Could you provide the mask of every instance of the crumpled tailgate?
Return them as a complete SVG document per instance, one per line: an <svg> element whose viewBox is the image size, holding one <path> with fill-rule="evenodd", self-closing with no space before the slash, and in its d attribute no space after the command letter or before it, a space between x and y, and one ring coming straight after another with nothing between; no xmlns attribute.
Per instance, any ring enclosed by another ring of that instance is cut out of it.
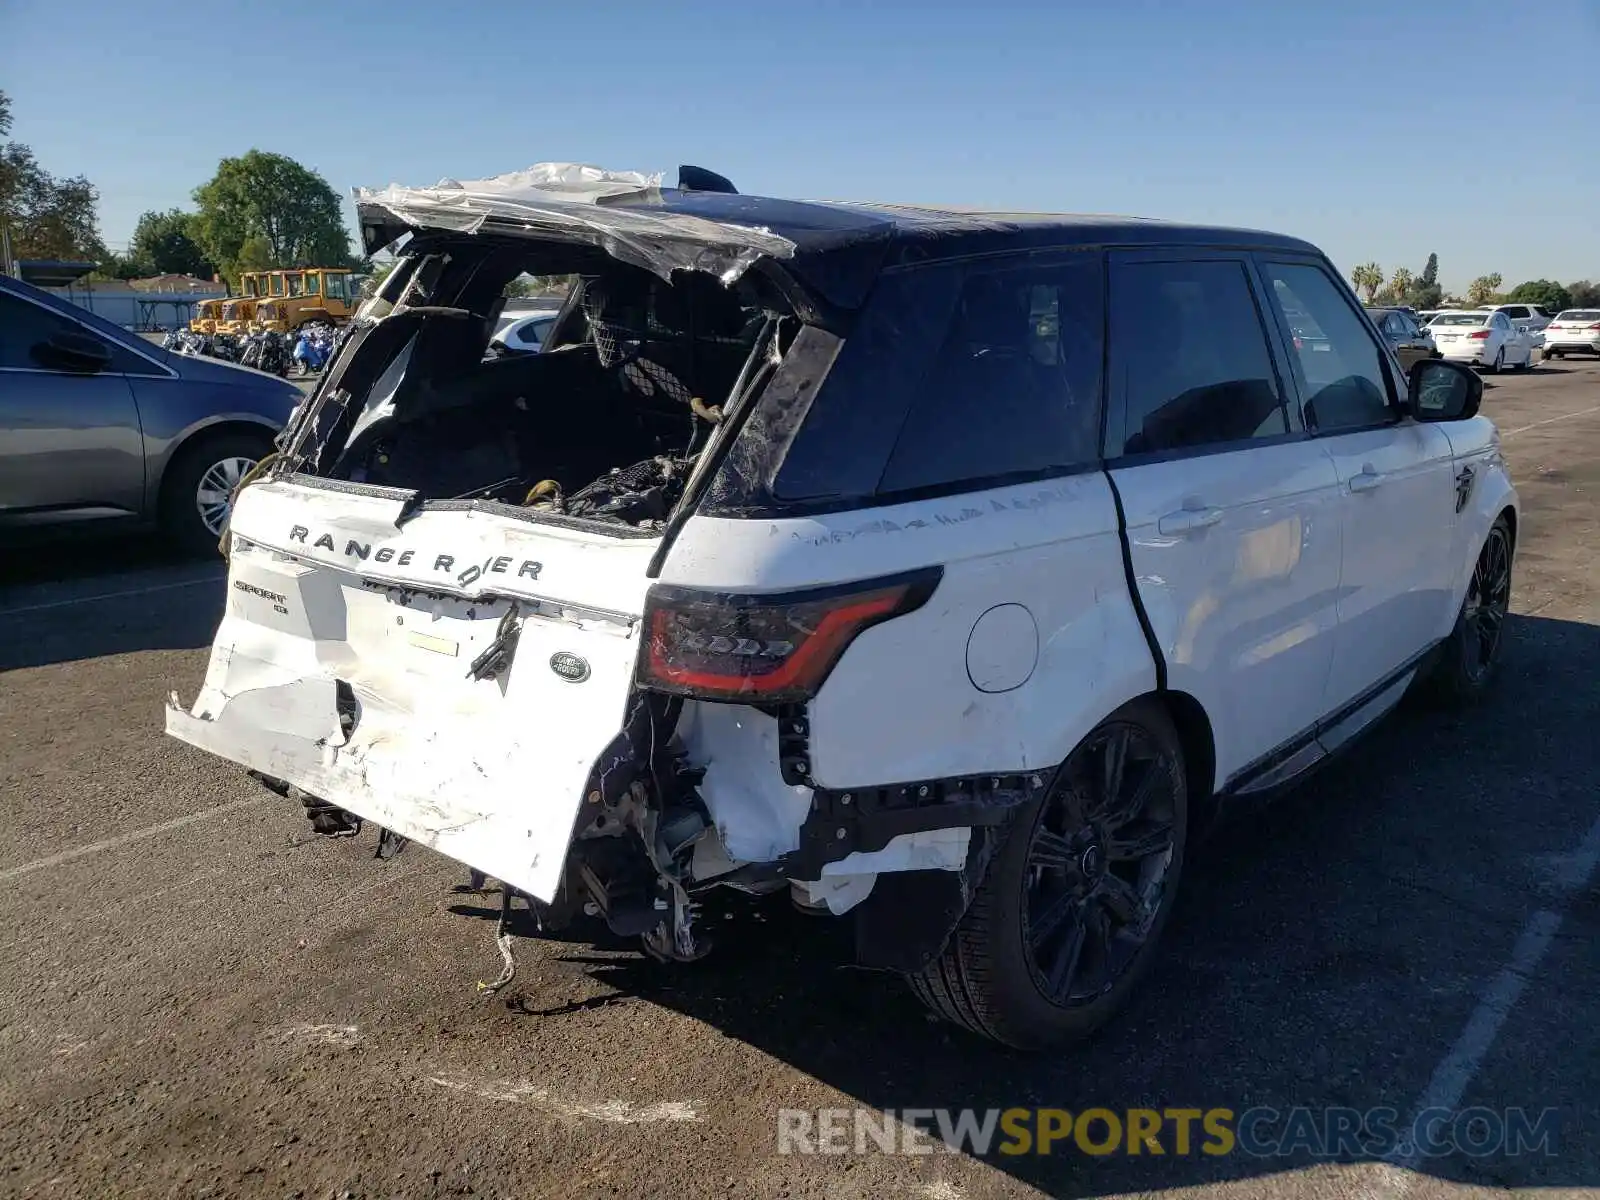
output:
<svg viewBox="0 0 1600 1200"><path fill-rule="evenodd" d="M246 540L231 555L226 614L218 630L205 685L191 709L169 704L165 728L174 737L300 788L545 900L554 897L590 772L621 729L630 695L651 539L622 540L567 530L544 531L512 518L465 512L425 513L388 530L346 495L308 491L285 522L286 484L245 489L233 514L233 533ZM447 553L461 563L541 561L540 574L451 581L456 593L419 590L438 555ZM515 627L515 644L506 666L488 678L472 678L469 667ZM302 542L287 536L294 525L325 531L335 551L300 557ZM348 567L336 561L352 538L373 548ZM378 546L394 550L373 579ZM399 577L415 569L416 587L400 586ZM416 550L402 567L403 548Z"/></svg>

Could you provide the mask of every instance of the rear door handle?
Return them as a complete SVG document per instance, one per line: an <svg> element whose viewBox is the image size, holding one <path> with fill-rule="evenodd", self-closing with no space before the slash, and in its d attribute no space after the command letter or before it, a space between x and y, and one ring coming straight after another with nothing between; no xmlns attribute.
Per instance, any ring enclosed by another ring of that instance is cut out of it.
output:
<svg viewBox="0 0 1600 1200"><path fill-rule="evenodd" d="M1223 510L1212 507L1202 507L1184 508L1162 516L1157 523L1160 534L1169 536L1199 531L1219 523L1223 516Z"/></svg>
<svg viewBox="0 0 1600 1200"><path fill-rule="evenodd" d="M1371 464L1363 465L1362 471L1351 477L1348 483L1349 490L1353 493L1373 491L1382 485L1385 477L1374 469Z"/></svg>

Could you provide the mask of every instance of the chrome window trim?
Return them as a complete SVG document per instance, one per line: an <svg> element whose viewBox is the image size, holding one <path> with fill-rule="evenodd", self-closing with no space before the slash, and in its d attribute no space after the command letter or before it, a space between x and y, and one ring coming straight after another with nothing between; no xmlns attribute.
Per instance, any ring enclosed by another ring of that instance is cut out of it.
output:
<svg viewBox="0 0 1600 1200"><path fill-rule="evenodd" d="M0 366L0 373L12 373L57 376L71 376L83 378L91 378L108 376L127 379L162 380L180 377L175 372L169 375L161 375L126 372L99 372L78 374L73 372L53 370L46 368L29 368Z"/></svg>

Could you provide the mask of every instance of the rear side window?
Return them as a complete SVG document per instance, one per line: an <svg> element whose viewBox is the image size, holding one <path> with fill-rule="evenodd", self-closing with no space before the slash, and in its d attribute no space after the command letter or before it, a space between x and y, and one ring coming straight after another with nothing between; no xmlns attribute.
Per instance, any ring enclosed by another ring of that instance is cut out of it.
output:
<svg viewBox="0 0 1600 1200"><path fill-rule="evenodd" d="M916 392L879 484L879 495L1077 467L1098 461L1103 291L1099 256L1039 269L971 269L966 273L950 326L929 372Z"/></svg>
<svg viewBox="0 0 1600 1200"><path fill-rule="evenodd" d="M779 502L806 503L884 498L1063 472L1098 461L1104 295L1102 259L1095 253L1048 265L938 264L884 274L833 362L776 472L771 491Z"/></svg>
<svg viewBox="0 0 1600 1200"><path fill-rule="evenodd" d="M1243 262L1227 260L1120 263L1113 269L1110 316L1114 395L1120 398L1121 417L1108 430L1107 457L1179 451L1284 434L1289 428L1265 333Z"/></svg>
<svg viewBox="0 0 1600 1200"><path fill-rule="evenodd" d="M1313 264L1263 263L1274 301L1291 333L1294 351L1291 360L1299 382L1308 424L1324 432L1368 427L1392 421L1396 415L1389 403L1387 377L1382 366L1379 346L1358 313L1326 273ZM1296 322L1292 313L1309 313L1315 321L1316 334Z"/></svg>

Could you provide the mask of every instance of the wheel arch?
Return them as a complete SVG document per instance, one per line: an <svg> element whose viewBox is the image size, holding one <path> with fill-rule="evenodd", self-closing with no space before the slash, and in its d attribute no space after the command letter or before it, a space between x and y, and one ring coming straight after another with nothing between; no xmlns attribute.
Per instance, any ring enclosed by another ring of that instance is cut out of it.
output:
<svg viewBox="0 0 1600 1200"><path fill-rule="evenodd" d="M153 482L154 499L159 513L161 503L165 501L175 465L209 442L225 436L240 434L262 437L269 445L276 436L278 427L263 419L246 414L235 416L221 416L193 427L171 442L163 459L158 476Z"/></svg>
<svg viewBox="0 0 1600 1200"><path fill-rule="evenodd" d="M1156 698L1164 705L1175 727L1183 750L1191 816L1191 827L1198 830L1208 823L1213 814L1216 788L1216 748L1214 732L1210 718L1201 702L1191 694L1183 691L1169 690L1155 693Z"/></svg>
<svg viewBox="0 0 1600 1200"><path fill-rule="evenodd" d="M1501 460L1494 456L1487 461L1481 461L1479 478L1467 507L1459 516L1461 525L1457 534L1455 574L1450 591L1448 608L1440 614L1438 637L1447 636L1466 596L1479 554L1496 520L1505 519L1510 530L1513 561L1516 552L1520 521L1520 509L1518 497Z"/></svg>

